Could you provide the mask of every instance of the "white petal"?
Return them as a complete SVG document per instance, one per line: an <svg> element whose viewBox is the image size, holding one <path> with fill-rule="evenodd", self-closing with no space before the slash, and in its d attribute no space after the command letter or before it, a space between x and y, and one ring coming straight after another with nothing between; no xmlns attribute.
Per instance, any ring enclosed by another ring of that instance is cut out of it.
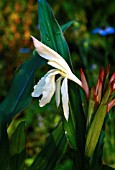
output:
<svg viewBox="0 0 115 170"><path fill-rule="evenodd" d="M69 102L68 89L67 79L66 77L63 81L61 89L62 97L62 103L64 114L65 117L68 122L69 113L69 109L68 100Z"/></svg>
<svg viewBox="0 0 115 170"><path fill-rule="evenodd" d="M55 94L56 104L57 108L60 104L60 95L61 85L61 81L63 77L62 76L60 77L56 80L56 90Z"/></svg>
<svg viewBox="0 0 115 170"><path fill-rule="evenodd" d="M58 74L58 71L54 71L56 72L51 73L47 76L45 80L45 84L42 91L42 95L43 95L41 99L39 104L40 106L41 107L42 107L48 103L49 103L55 91L55 75Z"/></svg>
<svg viewBox="0 0 115 170"><path fill-rule="evenodd" d="M57 68L62 71L65 72L65 75L66 73L68 78L76 83L82 87L82 83L72 72L69 66L63 58L56 52L42 43L32 36L31 36L33 40L34 45L36 50L40 56L48 60L49 60L48 64L56 68Z"/></svg>
<svg viewBox="0 0 115 170"><path fill-rule="evenodd" d="M52 73L57 72L57 69L53 69L49 71L44 75L45 76L41 78L38 83L34 86L34 90L31 95L33 96L31 97L38 97L42 94L43 88L45 84L45 80L48 75Z"/></svg>
<svg viewBox="0 0 115 170"><path fill-rule="evenodd" d="M48 64L54 67L55 68L56 68L62 71L66 74L68 74L67 70L60 64L57 64L57 63L53 61L49 61Z"/></svg>
<svg viewBox="0 0 115 170"><path fill-rule="evenodd" d="M36 37L31 36L33 40L34 45L36 50L40 56L48 60L49 60L53 61L62 66L64 67L62 68L65 68L68 73L72 71L71 70L70 68L64 59L56 52L50 48L39 41L35 38Z"/></svg>
<svg viewBox="0 0 115 170"><path fill-rule="evenodd" d="M32 93L32 97L39 97L42 93L43 88L45 84L45 80L46 76L45 76L43 77L39 80L39 81L34 87L34 91Z"/></svg>
<svg viewBox="0 0 115 170"><path fill-rule="evenodd" d="M73 81L83 88L82 86L82 82L71 72L67 77L69 79Z"/></svg>

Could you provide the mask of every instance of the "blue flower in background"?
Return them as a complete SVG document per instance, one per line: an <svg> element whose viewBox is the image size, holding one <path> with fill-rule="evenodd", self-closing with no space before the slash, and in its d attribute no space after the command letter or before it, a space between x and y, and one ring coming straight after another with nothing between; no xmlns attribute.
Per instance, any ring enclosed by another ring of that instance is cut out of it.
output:
<svg viewBox="0 0 115 170"><path fill-rule="evenodd" d="M93 34L100 34L101 36L105 36L111 34L115 34L115 29L113 27L107 26L109 27L101 28L102 27L97 28L92 31Z"/></svg>
<svg viewBox="0 0 115 170"><path fill-rule="evenodd" d="M25 54L30 52L30 49L28 48L20 48L19 51L20 53L24 53Z"/></svg>

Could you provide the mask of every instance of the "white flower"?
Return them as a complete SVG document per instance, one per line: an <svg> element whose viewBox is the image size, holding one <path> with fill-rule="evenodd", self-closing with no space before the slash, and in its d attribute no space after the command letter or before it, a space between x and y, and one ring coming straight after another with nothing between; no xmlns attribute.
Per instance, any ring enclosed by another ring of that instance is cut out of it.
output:
<svg viewBox="0 0 115 170"><path fill-rule="evenodd" d="M68 120L69 114L69 108L68 103L69 99L68 92L68 79L72 80L73 81L82 87L82 83L72 72L70 68L66 62L59 54L42 43L32 36L33 42L36 50L40 56L48 60L48 64L54 67L56 69L52 69L45 74L34 87L34 90L32 94L32 97L38 97L41 95L43 96L39 102L40 107L42 107L48 103L49 103L54 93L56 94L56 103L57 107L59 106L60 102L60 91L61 89L62 99L62 104L65 118ZM60 76L55 82L55 77L58 73ZM61 86L61 82L62 80L62 84Z"/></svg>

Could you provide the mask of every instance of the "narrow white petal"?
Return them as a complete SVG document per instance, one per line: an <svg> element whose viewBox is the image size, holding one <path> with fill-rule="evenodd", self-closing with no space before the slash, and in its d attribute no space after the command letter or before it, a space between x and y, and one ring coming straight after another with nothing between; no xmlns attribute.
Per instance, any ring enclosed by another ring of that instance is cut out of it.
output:
<svg viewBox="0 0 115 170"><path fill-rule="evenodd" d="M53 61L62 66L64 67L62 68L65 68L68 73L72 71L71 70L70 68L64 59L56 52L50 48L39 41L35 38L36 37L31 36L33 40L34 45L36 50L40 56L48 60L49 60Z"/></svg>
<svg viewBox="0 0 115 170"><path fill-rule="evenodd" d="M66 120L68 121L69 113L69 107L68 103L69 101L68 90L68 86L67 82L68 84L67 79L66 77L63 81L61 89L62 99L62 103L64 114Z"/></svg>
<svg viewBox="0 0 115 170"><path fill-rule="evenodd" d="M41 107L42 107L48 103L49 103L55 91L55 75L58 74L58 71L54 71L54 72L49 74L46 78L45 80L45 84L42 90L42 95L43 95L41 99L39 104L40 106Z"/></svg>
<svg viewBox="0 0 115 170"><path fill-rule="evenodd" d="M49 61L48 64L54 67L55 68L56 68L62 71L66 74L68 74L68 73L64 67L60 64L57 64L57 63L53 61Z"/></svg>
<svg viewBox="0 0 115 170"><path fill-rule="evenodd" d="M60 77L56 80L56 90L55 94L56 104L57 108L60 104L60 96L61 84L61 80L64 78L62 76Z"/></svg>
<svg viewBox="0 0 115 170"><path fill-rule="evenodd" d="M32 93L32 97L39 97L42 93L43 88L45 84L45 77L46 76L42 77L39 81L34 87L34 91Z"/></svg>
<svg viewBox="0 0 115 170"><path fill-rule="evenodd" d="M68 75L68 79L72 80L73 81L78 84L78 85L82 87L82 82L72 73Z"/></svg>

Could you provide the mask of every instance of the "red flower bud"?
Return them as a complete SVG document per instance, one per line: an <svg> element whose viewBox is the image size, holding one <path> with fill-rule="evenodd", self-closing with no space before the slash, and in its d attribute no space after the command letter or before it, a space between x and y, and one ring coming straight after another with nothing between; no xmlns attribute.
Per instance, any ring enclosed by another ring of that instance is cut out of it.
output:
<svg viewBox="0 0 115 170"><path fill-rule="evenodd" d="M81 78L82 86L85 92L87 99L89 99L89 87L87 82L83 71L81 67L80 72Z"/></svg>

